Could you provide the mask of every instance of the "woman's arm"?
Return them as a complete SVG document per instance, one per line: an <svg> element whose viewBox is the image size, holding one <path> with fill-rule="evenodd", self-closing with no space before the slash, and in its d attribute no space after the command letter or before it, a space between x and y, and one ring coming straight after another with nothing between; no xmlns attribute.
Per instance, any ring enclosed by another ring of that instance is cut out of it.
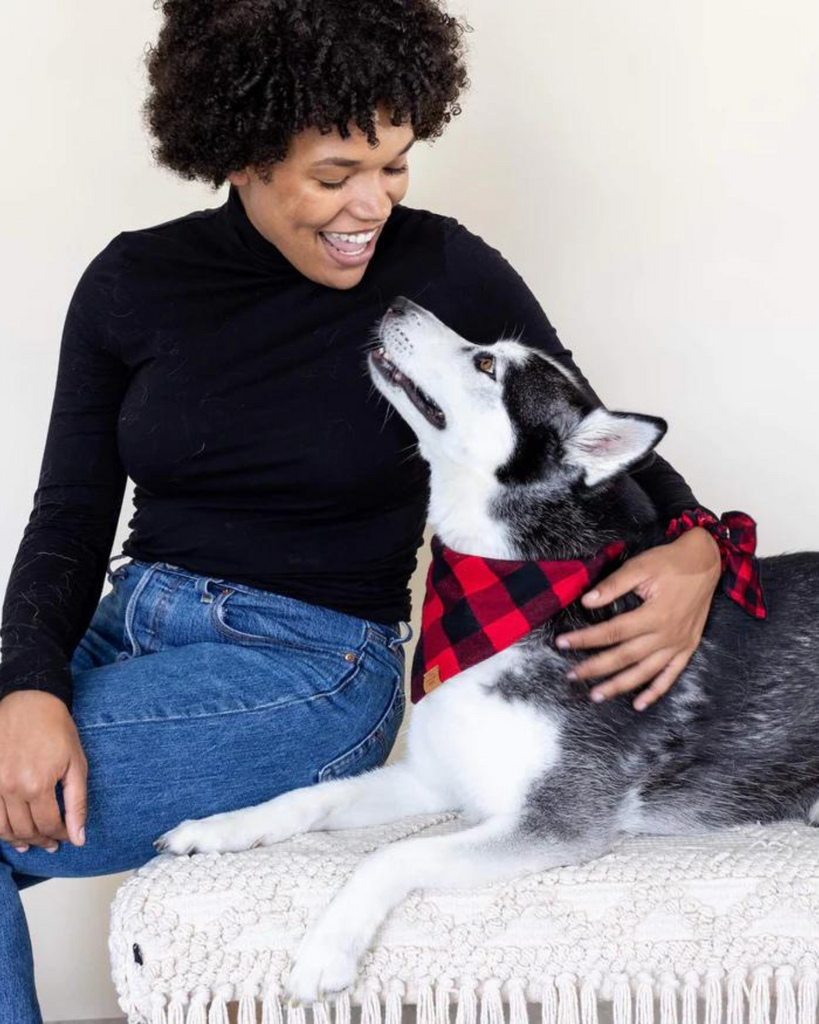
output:
<svg viewBox="0 0 819 1024"><path fill-rule="evenodd" d="M125 366L106 346L105 318L112 305L108 296L118 276L109 263L110 246L89 265L76 288L65 319L51 414L34 505L14 562L6 590L0 632L0 837L24 854L31 844L55 851L61 841L83 846L87 796L87 764L78 731L71 716L71 658L89 623L99 599L121 507L126 479L117 448L117 421L128 378ZM56 784L62 785L65 821L56 798Z"/></svg>
<svg viewBox="0 0 819 1024"><path fill-rule="evenodd" d="M76 287L65 318L50 419L33 507L13 564L5 594L0 631L0 698L22 689L51 693L71 708L70 658L88 626L99 599L121 508L126 479L117 448L117 422L128 379L127 367L107 347L106 320L111 304L108 298L118 276L113 242L91 262Z"/></svg>

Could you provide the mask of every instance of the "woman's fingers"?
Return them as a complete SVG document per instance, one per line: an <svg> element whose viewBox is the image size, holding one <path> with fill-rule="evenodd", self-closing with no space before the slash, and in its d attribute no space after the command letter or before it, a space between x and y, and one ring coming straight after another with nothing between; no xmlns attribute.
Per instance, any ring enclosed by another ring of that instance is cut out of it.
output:
<svg viewBox="0 0 819 1024"><path fill-rule="evenodd" d="M613 648L574 664L567 674L568 679L584 681L611 675L644 659L657 650L658 644L655 634L643 634L631 640L619 644Z"/></svg>
<svg viewBox="0 0 819 1024"><path fill-rule="evenodd" d="M557 648L561 650L572 649L581 649L610 646L650 632L655 618L649 604L645 604L636 609L616 615L610 619L592 626L558 635L555 640Z"/></svg>
<svg viewBox="0 0 819 1024"><path fill-rule="evenodd" d="M46 794L30 802L30 809L35 826L40 834L52 840L60 842L68 840L68 834L60 813L56 797L56 793L53 789L50 794Z"/></svg>
<svg viewBox="0 0 819 1024"><path fill-rule="evenodd" d="M581 602L585 607L602 607L632 591L636 592L648 583L651 575L651 566L653 559L650 550L630 558L611 574L595 585L594 589L582 595Z"/></svg>
<svg viewBox="0 0 819 1024"><path fill-rule="evenodd" d="M656 677L653 683L636 698L634 705L637 710L642 710L654 703L671 688L691 658L693 651L685 651L673 658L669 663Z"/></svg>
<svg viewBox="0 0 819 1024"><path fill-rule="evenodd" d="M30 845L55 848L58 844L51 838L40 833L33 820L29 803L22 798L9 796L8 793L5 798L5 803L11 832L19 842L14 844L17 848Z"/></svg>
<svg viewBox="0 0 819 1024"><path fill-rule="evenodd" d="M4 800L0 796L0 839L16 848L19 852L23 852L27 851L28 847L19 837L14 834L10 824Z"/></svg>
<svg viewBox="0 0 819 1024"><path fill-rule="evenodd" d="M76 846L82 846L85 841L85 828L87 813L87 763L83 751L80 747L72 758L67 771L62 781L65 810L65 819L68 839Z"/></svg>
<svg viewBox="0 0 819 1024"><path fill-rule="evenodd" d="M592 700L598 701L628 692L658 677L671 664L675 651L665 648L652 653L629 668L603 683L593 687L590 693ZM647 704L644 691L635 699L634 707L642 711ZM668 687L674 680L669 679ZM659 691L654 698L660 695Z"/></svg>

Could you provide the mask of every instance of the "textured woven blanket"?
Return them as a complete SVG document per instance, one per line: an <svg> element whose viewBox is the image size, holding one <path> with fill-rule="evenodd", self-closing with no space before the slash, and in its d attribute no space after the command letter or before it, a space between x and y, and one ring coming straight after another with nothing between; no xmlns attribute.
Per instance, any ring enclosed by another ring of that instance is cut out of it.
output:
<svg viewBox="0 0 819 1024"><path fill-rule="evenodd" d="M362 1024L399 1024L403 1003L415 1004L418 1024L525 1024L527 1018L547 1024L596 1024L601 1002L611 1001L614 1024L696 1024L815 1024L819 975L819 830L799 823L735 828L716 834L687 837L641 837L624 840L607 855L583 865L545 871L472 889L414 891L389 915L362 962L356 987L309 1009L288 1004L280 995L291 957L308 925L332 899L361 859L380 846L412 835L441 833L464 827L456 814L412 816L390 825L301 835L276 846L239 853L157 857L124 883L113 902L110 944L113 975L121 1005L131 1021L153 1024L228 1024L227 1003L239 1002L239 1024L303 1024L311 1011L316 1024L349 1023L351 1005L361 1005Z"/></svg>

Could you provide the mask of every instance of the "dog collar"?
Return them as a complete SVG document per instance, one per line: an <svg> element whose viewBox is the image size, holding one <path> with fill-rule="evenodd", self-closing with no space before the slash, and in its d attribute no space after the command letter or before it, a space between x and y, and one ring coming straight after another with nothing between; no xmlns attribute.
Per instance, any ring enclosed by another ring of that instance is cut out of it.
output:
<svg viewBox="0 0 819 1024"><path fill-rule="evenodd" d="M431 561L427 576L420 635L414 652L411 676L411 702L415 703L447 679L506 648L571 604L601 576L605 568L620 558L626 551L625 541L614 540L588 559L520 561L488 558L458 552L444 545L438 536L431 538Z"/></svg>

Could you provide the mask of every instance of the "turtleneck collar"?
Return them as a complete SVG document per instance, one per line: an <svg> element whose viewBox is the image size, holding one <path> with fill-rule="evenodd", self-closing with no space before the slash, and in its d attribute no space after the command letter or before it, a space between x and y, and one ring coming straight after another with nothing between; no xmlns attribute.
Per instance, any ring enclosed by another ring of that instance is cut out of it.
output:
<svg viewBox="0 0 819 1024"><path fill-rule="evenodd" d="M232 242L251 258L257 264L269 272L302 277L304 276L281 251L278 247L261 234L250 220L245 209L237 187L231 183L228 196L223 208L224 221Z"/></svg>

